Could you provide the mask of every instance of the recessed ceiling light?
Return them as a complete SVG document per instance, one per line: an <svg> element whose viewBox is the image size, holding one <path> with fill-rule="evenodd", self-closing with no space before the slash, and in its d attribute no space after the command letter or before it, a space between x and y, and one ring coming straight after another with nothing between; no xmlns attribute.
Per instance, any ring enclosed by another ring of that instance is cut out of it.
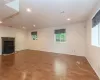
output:
<svg viewBox="0 0 100 80"><path fill-rule="evenodd" d="M0 21L0 24L4 22Z"/></svg>
<svg viewBox="0 0 100 80"><path fill-rule="evenodd" d="M23 26L22 28L25 29L27 29Z"/></svg>
<svg viewBox="0 0 100 80"><path fill-rule="evenodd" d="M32 25L35 27L36 27L36 25Z"/></svg>
<svg viewBox="0 0 100 80"><path fill-rule="evenodd" d="M31 12L31 9L29 8L25 9L28 11L26 12Z"/></svg>
<svg viewBox="0 0 100 80"><path fill-rule="evenodd" d="M70 21L72 19L69 18L66 20Z"/></svg>

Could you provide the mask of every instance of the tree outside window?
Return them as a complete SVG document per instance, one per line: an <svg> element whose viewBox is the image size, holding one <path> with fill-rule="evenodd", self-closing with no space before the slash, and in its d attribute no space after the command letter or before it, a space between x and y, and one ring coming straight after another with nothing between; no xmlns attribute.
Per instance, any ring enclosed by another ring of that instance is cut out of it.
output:
<svg viewBox="0 0 100 80"><path fill-rule="evenodd" d="M55 36L56 42L65 42L66 40L66 30L64 29L57 29L59 30L55 30Z"/></svg>

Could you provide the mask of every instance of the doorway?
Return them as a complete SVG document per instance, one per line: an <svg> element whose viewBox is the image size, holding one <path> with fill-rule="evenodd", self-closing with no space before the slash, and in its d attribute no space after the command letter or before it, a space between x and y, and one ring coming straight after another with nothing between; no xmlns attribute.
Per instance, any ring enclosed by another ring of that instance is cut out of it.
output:
<svg viewBox="0 0 100 80"><path fill-rule="evenodd" d="M15 52L15 38L7 37L2 37L2 54L9 54Z"/></svg>

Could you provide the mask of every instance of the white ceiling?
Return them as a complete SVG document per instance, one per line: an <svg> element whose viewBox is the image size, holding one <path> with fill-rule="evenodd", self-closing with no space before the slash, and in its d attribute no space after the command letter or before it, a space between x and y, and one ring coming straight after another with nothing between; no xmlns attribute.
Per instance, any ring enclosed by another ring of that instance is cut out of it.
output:
<svg viewBox="0 0 100 80"><path fill-rule="evenodd" d="M36 26L35 28L39 28L48 27L55 27L71 23L82 21L86 20L93 7L95 6L98 1L99 0L19 0L20 4L19 8L20 10L19 15L16 16L3 22L4 25L11 26L15 27L20 28L23 26L24 26L28 29L34 29L34 28L32 25L35 24ZM2 19L7 16L9 16L8 14L14 13L14 10L10 11L10 12L6 10L5 6L1 6L5 4L3 4L3 0L0 0L0 19ZM31 12L30 13L25 10L28 8L29 8L33 11ZM71 21L68 21L65 19L70 18L71 18ZM62 11L63 11L65 12L61 14Z"/></svg>

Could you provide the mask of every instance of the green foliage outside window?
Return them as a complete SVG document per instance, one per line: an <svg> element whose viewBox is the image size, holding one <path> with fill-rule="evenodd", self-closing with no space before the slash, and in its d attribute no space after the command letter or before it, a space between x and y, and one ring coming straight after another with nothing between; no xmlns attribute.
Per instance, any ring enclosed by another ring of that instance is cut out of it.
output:
<svg viewBox="0 0 100 80"><path fill-rule="evenodd" d="M65 29L58 29L60 30L55 30L55 32L56 42L65 42L66 40L66 33Z"/></svg>
<svg viewBox="0 0 100 80"><path fill-rule="evenodd" d="M37 40L37 32L31 32L32 38L33 40Z"/></svg>

